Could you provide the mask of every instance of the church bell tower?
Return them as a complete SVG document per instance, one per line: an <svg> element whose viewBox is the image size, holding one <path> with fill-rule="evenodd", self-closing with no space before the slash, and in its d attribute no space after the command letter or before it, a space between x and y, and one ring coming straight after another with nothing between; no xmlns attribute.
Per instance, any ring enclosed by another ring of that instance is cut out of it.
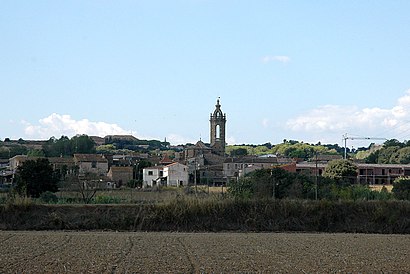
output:
<svg viewBox="0 0 410 274"><path fill-rule="evenodd" d="M225 136L226 116L227 115L222 112L220 103L218 97L217 104L214 106L216 107L213 113L211 113L210 118L210 143L213 153L223 156L225 155L225 149L226 143Z"/></svg>

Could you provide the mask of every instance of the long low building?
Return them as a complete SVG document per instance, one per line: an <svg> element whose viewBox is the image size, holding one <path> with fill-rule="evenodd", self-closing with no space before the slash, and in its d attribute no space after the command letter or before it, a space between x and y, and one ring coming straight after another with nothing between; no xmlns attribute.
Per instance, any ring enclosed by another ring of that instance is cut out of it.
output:
<svg viewBox="0 0 410 274"><path fill-rule="evenodd" d="M291 172L296 172L295 163L292 159L288 158L270 157L263 157L245 156L243 157L230 157L225 160L223 164L223 173L226 178L234 178L241 177L255 170L260 169L267 169L275 167L280 167L287 170Z"/></svg>
<svg viewBox="0 0 410 274"><path fill-rule="evenodd" d="M309 161L297 163L288 158L270 157L260 157L244 156L246 157L227 158L223 165L223 171L225 178L236 178L241 177L255 170L260 169L282 168L290 172L294 172L307 175L308 176L322 176L328 162L318 157L318 161ZM356 163L357 169L357 183L372 185L391 185L397 177L410 176L410 164L376 164Z"/></svg>
<svg viewBox="0 0 410 274"><path fill-rule="evenodd" d="M396 178L404 176L410 176L410 165L406 164L373 164L357 163L357 182L362 184L377 185L389 185L393 183ZM321 176L326 168L327 164L310 162L296 163L296 172L305 174L313 176L317 175Z"/></svg>

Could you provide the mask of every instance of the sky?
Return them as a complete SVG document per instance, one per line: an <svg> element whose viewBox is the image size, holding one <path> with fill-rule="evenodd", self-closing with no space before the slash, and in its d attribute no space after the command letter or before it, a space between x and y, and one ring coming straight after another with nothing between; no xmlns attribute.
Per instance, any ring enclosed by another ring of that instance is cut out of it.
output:
<svg viewBox="0 0 410 274"><path fill-rule="evenodd" d="M342 135L406 140L410 139L410 2L406 0L264 1L159 0L109 1L16 1L2 0L0 10L0 139L43 139L80 134L103 136L113 134L130 134L142 139L166 140L175 145L202 140L209 143L209 115L215 109L216 99L220 97L221 109L227 115L226 135L228 144L245 144L281 143L284 139L316 143L342 144ZM350 146L366 146L375 140L348 140Z"/></svg>

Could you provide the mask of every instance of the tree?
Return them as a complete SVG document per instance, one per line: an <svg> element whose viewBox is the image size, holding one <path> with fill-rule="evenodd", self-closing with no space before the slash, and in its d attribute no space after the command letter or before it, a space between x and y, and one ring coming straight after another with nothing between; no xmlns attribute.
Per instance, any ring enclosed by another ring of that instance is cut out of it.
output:
<svg viewBox="0 0 410 274"><path fill-rule="evenodd" d="M406 146L404 145L406 144L402 143L396 139L391 139L386 141L385 141L383 145L383 146L387 148L388 147L401 147L399 148Z"/></svg>
<svg viewBox="0 0 410 274"><path fill-rule="evenodd" d="M27 156L32 157L45 157L44 151L43 150L35 149L31 149L33 150L29 150L27 154Z"/></svg>
<svg viewBox="0 0 410 274"><path fill-rule="evenodd" d="M73 153L85 153L83 154L95 153L95 143L89 136L85 135L78 135L71 138L71 149Z"/></svg>
<svg viewBox="0 0 410 274"><path fill-rule="evenodd" d="M58 185L57 187L58 180L54 174L53 169L48 160L44 158L40 158L36 160L29 160L25 161L22 165L18 167L17 172L17 181L16 188L19 194L37 198L39 197L41 193L48 191L52 192L56 192L58 189Z"/></svg>
<svg viewBox="0 0 410 274"><path fill-rule="evenodd" d="M238 149L234 149L230 152L230 156L232 157L239 156L245 156L249 153L248 152L246 148L236 148Z"/></svg>
<svg viewBox="0 0 410 274"><path fill-rule="evenodd" d="M410 177L400 177L394 180L393 187L392 191L397 199L406 200L410 200Z"/></svg>
<svg viewBox="0 0 410 274"><path fill-rule="evenodd" d="M272 198L273 196L280 199L288 197L289 198L313 198L312 192L313 186L312 180L305 176L298 174L289 172L281 168L274 168L272 169L259 169L247 174L245 177L230 182L228 192L233 196L239 198Z"/></svg>
<svg viewBox="0 0 410 274"><path fill-rule="evenodd" d="M410 162L410 147L406 147L399 149L399 150L392 154L390 161L391 163L398 164L409 164Z"/></svg>
<svg viewBox="0 0 410 274"><path fill-rule="evenodd" d="M350 184L354 183L357 175L357 166L352 162L348 160L341 159L339 160L334 160L329 162L323 173L323 177L329 178L335 180L337 184L342 185Z"/></svg>
<svg viewBox="0 0 410 274"><path fill-rule="evenodd" d="M228 184L228 192L232 197L242 199L248 199L252 197L253 195L253 184L250 179L250 178L245 177L237 180L230 180Z"/></svg>

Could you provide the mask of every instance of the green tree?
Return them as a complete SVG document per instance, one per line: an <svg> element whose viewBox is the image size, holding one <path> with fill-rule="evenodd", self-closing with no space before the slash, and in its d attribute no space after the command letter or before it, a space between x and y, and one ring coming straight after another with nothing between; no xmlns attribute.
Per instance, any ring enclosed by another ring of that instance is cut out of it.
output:
<svg viewBox="0 0 410 274"><path fill-rule="evenodd" d="M378 156L377 163L382 164L388 164L395 160L393 156L399 151L400 147L398 146L389 146L387 147L383 147L383 148L379 150Z"/></svg>
<svg viewBox="0 0 410 274"><path fill-rule="evenodd" d="M48 158L49 157L71 156L75 153L83 153L88 154L96 152L95 145L94 141L86 135L77 135L70 139L66 136L61 136L61 138L57 139L53 137L49 139L45 145L43 146L43 150Z"/></svg>
<svg viewBox="0 0 410 274"><path fill-rule="evenodd" d="M357 174L357 166L352 162L348 160L341 159L339 160L334 160L329 162L323 173L324 178L329 178L335 181L338 185L342 185L351 184L355 182Z"/></svg>
<svg viewBox="0 0 410 274"><path fill-rule="evenodd" d="M95 145L94 141L88 136L86 135L78 135L71 138L71 149L73 153L82 153L87 154L94 153L96 152Z"/></svg>
<svg viewBox="0 0 410 274"><path fill-rule="evenodd" d="M39 197L41 193L48 191L52 192L56 192L58 189L57 185L58 179L54 175L52 167L47 159L43 158L40 158L36 160L29 160L25 161L22 165L18 167L17 172L17 181L16 188L19 194L37 198Z"/></svg>
<svg viewBox="0 0 410 274"><path fill-rule="evenodd" d="M230 182L228 191L235 197L246 198L273 198L273 196L278 199L287 198L314 198L314 192L313 183L311 179L300 174L292 173L280 168L274 168L272 169L258 169L248 174L243 178Z"/></svg>
<svg viewBox="0 0 410 274"><path fill-rule="evenodd" d="M400 148L406 146L404 145L406 144L402 143L396 139L391 139L386 141L385 141L383 145L383 146L387 148L388 147L398 147Z"/></svg>
<svg viewBox="0 0 410 274"><path fill-rule="evenodd" d="M399 164L409 164L410 162L410 147L405 147L400 149L391 155L390 162L390 163Z"/></svg>
<svg viewBox="0 0 410 274"><path fill-rule="evenodd" d="M392 191L397 199L406 200L410 200L410 177L401 177L394 180L393 187Z"/></svg>
<svg viewBox="0 0 410 274"><path fill-rule="evenodd" d="M253 184L250 179L250 178L245 177L237 180L230 180L228 184L228 194L237 199L249 199L253 197Z"/></svg>
<svg viewBox="0 0 410 274"><path fill-rule="evenodd" d="M33 150L29 150L27 154L27 156L32 157L45 157L45 154L43 150L35 149L31 149Z"/></svg>
<svg viewBox="0 0 410 274"><path fill-rule="evenodd" d="M230 151L230 155L231 157L240 156L244 156L248 154L248 152L246 148L236 148L238 149L234 149Z"/></svg>

